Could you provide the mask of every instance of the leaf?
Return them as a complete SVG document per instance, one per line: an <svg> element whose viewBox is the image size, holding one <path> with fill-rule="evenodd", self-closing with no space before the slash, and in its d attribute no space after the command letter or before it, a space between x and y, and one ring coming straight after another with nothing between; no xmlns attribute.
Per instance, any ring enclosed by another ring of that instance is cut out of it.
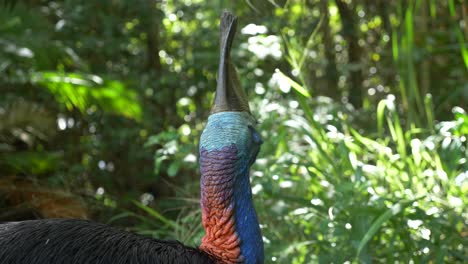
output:
<svg viewBox="0 0 468 264"><path fill-rule="evenodd" d="M385 110L387 103L385 99L379 102L377 108L377 123L378 133L380 137L383 137L383 133L384 129L383 126L384 122L383 122L385 115Z"/></svg>
<svg viewBox="0 0 468 264"><path fill-rule="evenodd" d="M395 29L392 33L392 49L393 59L396 63L398 61L399 57L398 37L398 34L396 30Z"/></svg>
<svg viewBox="0 0 468 264"><path fill-rule="evenodd" d="M460 136L468 134L468 115L462 111L459 111L462 109L457 107L455 109L454 107L455 117L456 122L457 120L458 128L454 130L456 130ZM461 109L457 111L456 109Z"/></svg>
<svg viewBox="0 0 468 264"><path fill-rule="evenodd" d="M388 221L392 216L396 215L402 211L409 205L416 201L421 199L425 197L420 197L410 201L400 202L399 202L395 204L390 208L388 209L376 219L361 240L358 246L357 254L356 258L358 258L361 253L361 252L366 245L369 241L380 228L380 227Z"/></svg>
<svg viewBox="0 0 468 264"><path fill-rule="evenodd" d="M464 40L464 36L462 32L458 27L457 30L457 37L459 41L460 49L461 54L465 65L466 69L468 69L468 50L466 47L465 41Z"/></svg>
<svg viewBox="0 0 468 264"><path fill-rule="evenodd" d="M430 0L430 7L429 5L431 17L434 18L436 17L436 13L437 9L436 0Z"/></svg>
<svg viewBox="0 0 468 264"><path fill-rule="evenodd" d="M448 1L450 14L453 18L456 15L455 8L454 0L450 0Z"/></svg>
<svg viewBox="0 0 468 264"><path fill-rule="evenodd" d="M87 75L76 73L44 72L37 72L32 75L32 80L42 86L47 88L54 96L56 100L64 105L70 110L76 108L83 113L91 106L96 105L104 111L122 115L140 121L142 112L141 107L135 92L125 87L121 82L113 80L103 80L99 77L94 75Z"/></svg>
<svg viewBox="0 0 468 264"><path fill-rule="evenodd" d="M294 90L295 90L300 94L305 97L311 97L310 93L302 86L298 83L293 80L287 76L278 69L276 69L276 73L278 73L278 76L283 79L287 81L291 86Z"/></svg>
<svg viewBox="0 0 468 264"><path fill-rule="evenodd" d="M434 123L435 119L434 115L433 106L432 96L430 94L426 94L424 100L424 105L427 118L428 124L429 129L433 130L434 128Z"/></svg>
<svg viewBox="0 0 468 264"><path fill-rule="evenodd" d="M180 166L180 163L176 161L172 162L167 170L168 175L171 177L172 177L176 176Z"/></svg>
<svg viewBox="0 0 468 264"><path fill-rule="evenodd" d="M111 224L111 223L124 218L128 218L136 215L134 214L136 213L125 211L127 212L123 212L119 214L113 216L105 223L110 224Z"/></svg>

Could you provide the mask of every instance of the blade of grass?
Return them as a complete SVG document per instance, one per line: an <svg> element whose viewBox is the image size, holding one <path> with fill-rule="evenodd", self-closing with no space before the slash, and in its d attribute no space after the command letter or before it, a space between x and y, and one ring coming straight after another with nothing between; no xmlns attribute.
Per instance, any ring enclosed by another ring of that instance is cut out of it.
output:
<svg viewBox="0 0 468 264"><path fill-rule="evenodd" d="M432 95L430 94L426 94L424 101L426 116L427 116L428 126L431 131L434 131L435 126L434 125L434 120L435 122L434 115L432 97Z"/></svg>
<svg viewBox="0 0 468 264"><path fill-rule="evenodd" d="M377 110L377 126L379 138L383 138L383 134L384 128L383 128L385 113L385 109L387 104L386 100L382 100L378 103Z"/></svg>
<svg viewBox="0 0 468 264"><path fill-rule="evenodd" d="M133 202L136 206L144 211L153 217L170 226L174 228L179 230L183 228L176 223L166 218L161 214L155 210L137 201L133 201Z"/></svg>
<svg viewBox="0 0 468 264"><path fill-rule="evenodd" d="M466 68L468 69L468 50L466 46L464 36L461 30L458 27L457 32L457 37L459 42L461 55L464 62Z"/></svg>
<svg viewBox="0 0 468 264"><path fill-rule="evenodd" d="M278 69L276 69L275 72L283 79L288 82L289 85L291 85L291 87L301 95L308 98L311 97L310 93L302 86L298 83L293 80L287 76L282 72Z"/></svg>
<svg viewBox="0 0 468 264"><path fill-rule="evenodd" d="M309 48L308 48L311 44L313 39L317 33L320 28L322 23L324 19L324 16L322 15L318 23L311 34L307 40L305 45L300 59L299 60L298 69L300 72L302 68L306 58L307 58L307 54L309 50Z"/></svg>
<svg viewBox="0 0 468 264"><path fill-rule="evenodd" d="M419 110L416 112L421 113L422 111L422 107L421 98L416 78L415 66L413 53L415 49L414 46L414 18L413 14L414 10L413 8L407 8L405 15L405 23L406 45L406 65L407 83L410 93L410 101L415 103L416 105L409 108L410 116L413 116L414 120L412 121L417 121L417 115L414 110ZM413 108L416 107L416 109Z"/></svg>
<svg viewBox="0 0 468 264"><path fill-rule="evenodd" d="M393 30L392 35L392 50L393 58L394 62L398 62L399 56L398 36L398 34L396 30Z"/></svg>
<svg viewBox="0 0 468 264"><path fill-rule="evenodd" d="M423 196L410 201L401 202L395 203L392 207L388 209L375 220L369 229L365 234L361 240L358 246L356 258L359 258L359 256L364 248L370 240L375 234L382 226L384 224L392 217L403 211L407 206L412 204L414 202L423 198L425 197Z"/></svg>
<svg viewBox="0 0 468 264"><path fill-rule="evenodd" d="M456 15L455 11L455 7L454 0L450 0L448 1L449 7L449 11L451 16L454 17Z"/></svg>
<svg viewBox="0 0 468 264"><path fill-rule="evenodd" d="M436 4L436 0L430 0L430 7L429 5L430 10L430 14L432 18L435 18L436 16L437 7Z"/></svg>

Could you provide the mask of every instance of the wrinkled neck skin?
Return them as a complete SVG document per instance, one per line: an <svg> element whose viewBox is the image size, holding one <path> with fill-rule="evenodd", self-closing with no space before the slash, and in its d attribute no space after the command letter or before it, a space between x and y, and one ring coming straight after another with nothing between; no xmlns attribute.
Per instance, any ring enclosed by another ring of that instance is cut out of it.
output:
<svg viewBox="0 0 468 264"><path fill-rule="evenodd" d="M254 162L259 146L253 146L251 132L248 126L255 127L254 119L247 113L239 112L221 112L210 116L200 141L201 198L202 220L206 233L202 240L200 249L215 257L221 263L237 263L256 264L263 263L263 242L255 210L253 205L249 174L250 165Z"/></svg>

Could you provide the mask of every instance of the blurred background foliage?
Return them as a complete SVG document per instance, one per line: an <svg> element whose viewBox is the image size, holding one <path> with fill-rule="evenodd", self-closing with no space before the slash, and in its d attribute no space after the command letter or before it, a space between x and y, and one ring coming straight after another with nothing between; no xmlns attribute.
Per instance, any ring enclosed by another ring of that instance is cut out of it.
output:
<svg viewBox="0 0 468 264"><path fill-rule="evenodd" d="M177 239L195 246L203 234L199 204L199 175L197 159L197 144L212 102L218 62L218 26L220 12L227 7L239 16L240 25L233 56L265 142L252 172L253 193L264 236L267 263L468 263L467 195L468 191L467 139L468 129L468 0L410 0L406 1L326 0L223 1L117 0L66 1L26 0L2 2L0 9L0 221L50 217L74 217L89 218L160 238Z"/></svg>

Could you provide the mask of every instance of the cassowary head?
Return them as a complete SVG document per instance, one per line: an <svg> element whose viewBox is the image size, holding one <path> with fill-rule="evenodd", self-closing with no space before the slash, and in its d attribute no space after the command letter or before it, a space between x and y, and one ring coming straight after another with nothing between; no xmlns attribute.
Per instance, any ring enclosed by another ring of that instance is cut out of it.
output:
<svg viewBox="0 0 468 264"><path fill-rule="evenodd" d="M206 234L199 248L215 257L221 263L263 263L263 243L256 214L253 206L249 175L249 168L254 163L262 142L260 135L255 130L256 121L250 112L247 97L241 86L235 69L230 60L230 49L236 30L237 18L226 11L221 18L220 59L216 94L211 113L200 140L201 199L202 219Z"/></svg>
<svg viewBox="0 0 468 264"><path fill-rule="evenodd" d="M212 110L200 141L200 146L206 149L218 149L223 147L232 145L237 147L238 153L243 155L242 159L248 160L250 165L254 162L260 146L262 142L260 135L255 130L256 121L251 114L247 97L243 89L240 84L236 70L230 60L230 51L237 26L237 18L229 13L225 12L221 18L220 32L221 34L220 44L221 48L217 88Z"/></svg>

